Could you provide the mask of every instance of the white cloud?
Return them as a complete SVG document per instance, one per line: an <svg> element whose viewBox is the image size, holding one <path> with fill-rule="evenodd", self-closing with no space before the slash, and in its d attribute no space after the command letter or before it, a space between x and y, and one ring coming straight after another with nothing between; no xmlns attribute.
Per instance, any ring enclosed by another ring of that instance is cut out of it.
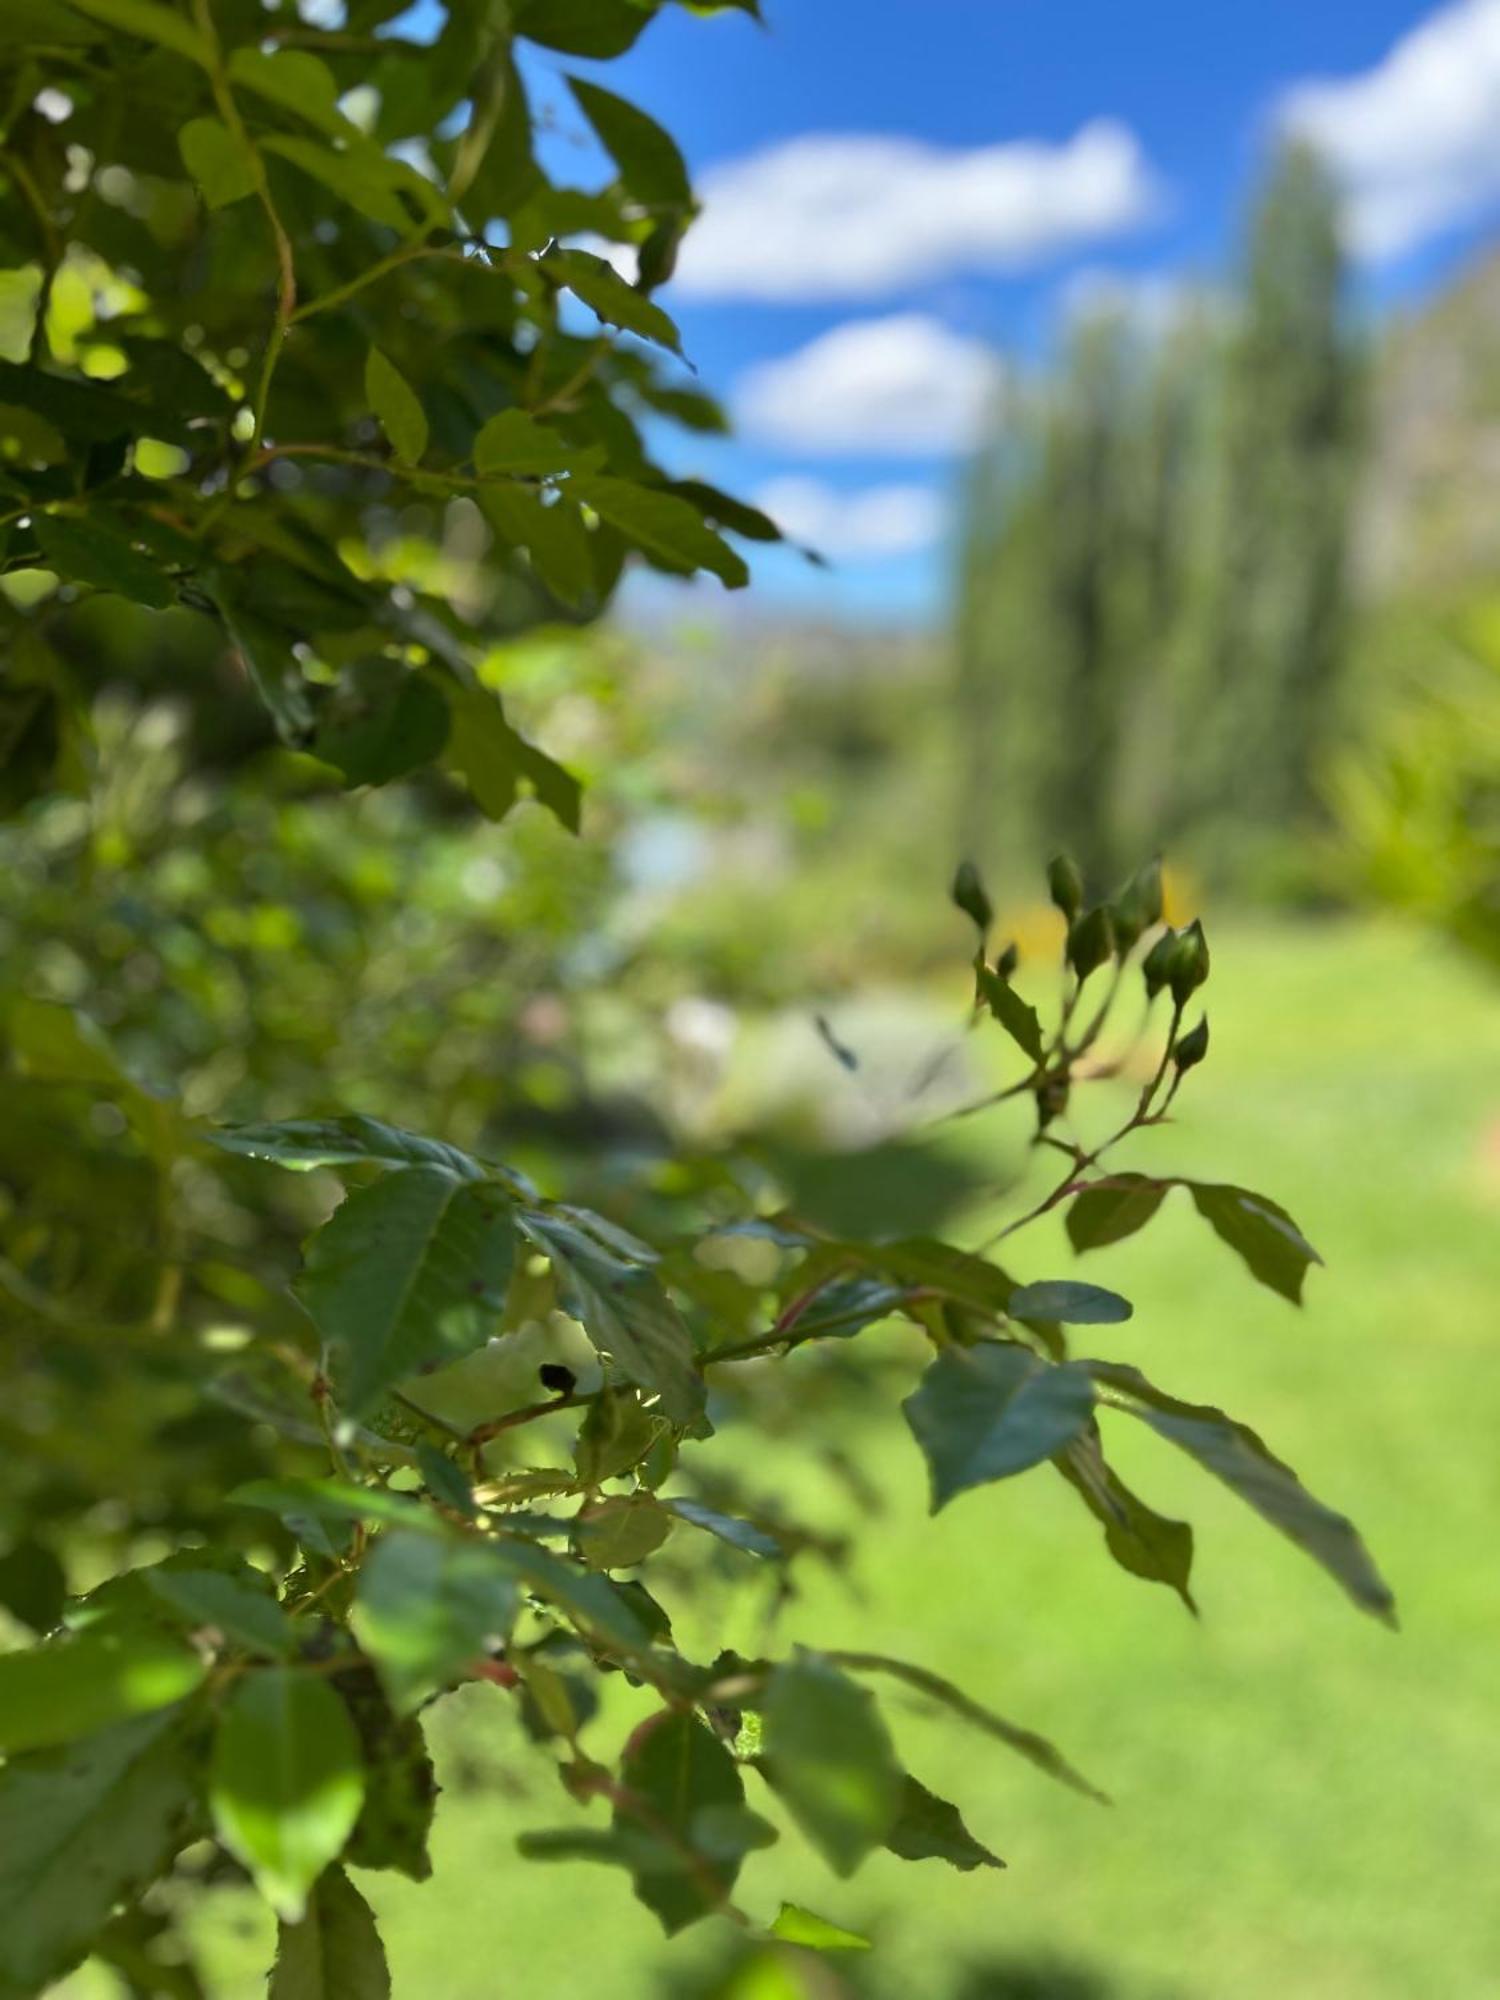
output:
<svg viewBox="0 0 1500 2000"><path fill-rule="evenodd" d="M754 494L755 504L772 516L788 538L833 559L864 560L913 553L929 547L941 539L948 525L945 498L933 488L917 484L890 484L844 493L815 478L789 475L770 480Z"/></svg>
<svg viewBox="0 0 1500 2000"><path fill-rule="evenodd" d="M1148 220L1159 205L1158 187L1135 134L1118 122L1099 119L1065 142L1017 141L969 150L942 149L913 139L859 134L802 136L710 170L700 178L704 213L683 246L675 281L684 295L776 301L873 298L960 272L1014 271L1030 267L1077 244L1118 235Z"/></svg>
<svg viewBox="0 0 1500 2000"><path fill-rule="evenodd" d="M752 366L740 378L733 395L734 417L747 435L792 450L828 454L946 455L968 447L1003 379L1002 365L987 344L958 334L930 315L905 314L837 325L796 352Z"/></svg>
<svg viewBox="0 0 1500 2000"><path fill-rule="evenodd" d="M1445 229L1470 219L1500 200L1500 0L1461 0L1431 15L1394 45L1380 63L1357 76L1304 82L1286 93L1280 108L1283 125L1307 138L1322 151L1347 191L1349 241L1358 254L1378 261L1398 256Z"/></svg>

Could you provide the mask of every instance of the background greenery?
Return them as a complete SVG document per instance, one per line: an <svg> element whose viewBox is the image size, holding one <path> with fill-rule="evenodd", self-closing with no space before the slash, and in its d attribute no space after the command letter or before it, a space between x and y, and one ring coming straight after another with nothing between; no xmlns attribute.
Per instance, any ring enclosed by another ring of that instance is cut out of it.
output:
<svg viewBox="0 0 1500 2000"><path fill-rule="evenodd" d="M1092 1527L1062 1487L1031 1481L971 1495L931 1523L913 1453L895 1423L849 1423L832 1393L817 1398L818 1423L847 1446L879 1496L881 1536L846 1574L810 1571L792 1617L848 1643L920 1656L980 1692L1000 1689L1114 1793L1114 1810L1096 1809L900 1705L893 1720L933 1784L964 1799L976 1833L1011 1864L1006 1875L980 1877L879 1859L855 1885L838 1884L799 1846L809 1902L880 1940L869 1990L980 2000L1115 1993L1127 2000L1246 2000L1273 1990L1304 2000L1414 2000L1435 1990L1481 2000L1500 1944L1487 1860L1500 1834L1500 1756L1493 1728L1490 1557L1497 1493L1482 1441L1500 1419L1500 1364L1486 1330L1500 1272L1500 1105L1477 1081L1500 1074L1500 1014L1491 983L1444 947L1389 923L1260 920L1220 929L1215 1061L1178 1129L1143 1143L1199 1168L1270 1175L1326 1256L1302 1314L1243 1284L1231 1258L1183 1214L1117 1252L1119 1279L1146 1302L1133 1328L1154 1372L1197 1382L1259 1425L1364 1524L1403 1601L1398 1637L1348 1613L1297 1557L1145 1439L1125 1468L1166 1508L1191 1505L1201 1525L1201 1621L1095 1559ZM549 1774L489 1690L475 1690L445 1721L434 1883L417 1887L368 1876L397 1974L421 1984L439 1936L443 2000L568 1999L592 1960L580 1927L608 1926L610 1993L675 1993L686 1971L613 1875L581 1868L515 1872L511 1842ZM248 1893L224 1892L205 1937L216 2000L256 1993L272 1940ZM774 1476L794 1506L850 1520L850 1498L784 1454ZM905 1018L918 1040L939 1032L962 984L911 991ZM957 1145L967 1166L1007 1161L1004 1141L970 1125ZM752 1863L745 1904L770 1915L781 1864ZM625 1728L618 1710L594 1725L605 1741ZM1018 1967L1051 1968L1042 1984L1020 1985ZM111 1991L79 1978L68 1995ZM1059 1967L1099 1982L1070 1988Z"/></svg>

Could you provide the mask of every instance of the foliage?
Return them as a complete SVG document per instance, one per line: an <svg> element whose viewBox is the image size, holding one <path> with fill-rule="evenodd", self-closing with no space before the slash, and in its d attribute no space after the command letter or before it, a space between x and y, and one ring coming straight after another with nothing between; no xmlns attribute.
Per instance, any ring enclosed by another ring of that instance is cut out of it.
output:
<svg viewBox="0 0 1500 2000"><path fill-rule="evenodd" d="M875 1688L906 1688L1077 1792L1094 1789L1049 1742L919 1662L829 1645L744 1653L678 1638L716 1563L790 1579L827 1538L714 1472L714 1436L805 1419L784 1362L814 1343L851 1356L872 1327L893 1325L923 1369L901 1404L939 1509L977 1486L1053 1464L1125 1569L1191 1599L1192 1533L1131 1492L1105 1455L1106 1428L1131 1420L1213 1474L1382 1618L1392 1600L1358 1538L1243 1423L1160 1390L1132 1364L1074 1354L1072 1328L1126 1322L1130 1304L1104 1286L1001 1268L989 1250L816 1228L745 1162L681 1158L640 1215L490 1149L487 1105L463 1115L468 1049L495 1017L460 1019L452 1117L381 1115L402 1084L318 1070L297 1011L362 962L360 865L326 849L325 800L298 820L312 855L257 857L253 802L224 782L196 830L241 848L241 910L206 892L243 965L194 949L204 855L138 851L130 799L70 830L39 797L87 790L86 645L99 596L137 605L143 652L171 651L183 620L263 702L276 736L360 789L403 780L441 832L460 775L474 809L499 819L526 793L576 828L577 776L514 729L493 685L525 650L499 643L542 614L595 615L632 552L669 571L744 580L721 526L755 540L771 525L701 485L675 486L647 459L634 418L650 410L711 424L713 411L631 341L680 346L655 297L693 207L676 147L647 116L590 81L572 88L619 177L595 195L554 187L531 148L525 43L603 59L627 50L658 9L635 0L448 7L431 46L385 32L392 0L352 0L344 27L312 30L239 0L31 0L4 24L6 225L35 303L0 382L6 429L8 806L61 837L33 884L43 902L72 865L118 871L115 953L139 987L105 1009L143 1042L164 985L205 1068L237 1008L259 1015L245 1068L188 1093L141 1075L93 1014L58 1002L32 968L6 1000L0 1331L13 1358L0 1593L32 1638L0 1656L0 1994L36 1994L93 1950L133 1978L165 1913L159 1891L249 1878L279 1923L271 1994L386 1995L390 1981L372 1912L345 1869L430 1872L428 1709L460 1689L509 1704L556 1762L562 1823L525 1832L523 1857L617 1866L668 1933L737 1909L738 1880L789 1819L842 1876L879 1851L971 1871L999 1861L904 1763ZM1037 1156L1060 1155L1062 1175L1003 1235L1065 1210L1078 1248L1101 1248L1149 1225L1176 1185L1256 1279L1294 1300L1315 1254L1282 1208L1235 1185L1118 1173L1114 1148L1161 1123L1208 1051L1206 1021L1187 1022L1211 966L1202 927L1164 927L1158 867L1090 907L1079 870L1055 865L1064 999L1051 1021L1015 989L1016 950L991 951L989 896L971 874L959 898L976 931L973 1020L1015 1048L1019 1077L996 1097L1031 1106ZM1132 975L1169 1014L1130 1117L1100 1142L1073 1136L1073 1094L1128 1056L1102 1053ZM755 1950L856 1948L843 1927L790 1903ZM589 1733L604 1685L635 1693L640 1722L618 1753ZM199 780L248 744L195 713ZM437 968L422 1034L442 1038L464 979ZM637 284L574 238L635 245ZM490 559L445 570L450 541L481 528ZM83 947L50 970L93 999ZM251 761L249 779L269 792L302 766Z"/></svg>
<svg viewBox="0 0 1500 2000"><path fill-rule="evenodd" d="M1348 654L1347 565L1353 478L1360 442L1361 364L1347 326L1334 188L1316 158L1295 146L1278 155L1255 215L1243 271L1228 298L1184 296L1160 322L1107 302L1081 316L1051 377L1001 406L969 477L956 639L970 846L993 851L1000 831L1034 851L1063 838L1100 872L1166 837L1201 867L1245 860L1309 817Z"/></svg>

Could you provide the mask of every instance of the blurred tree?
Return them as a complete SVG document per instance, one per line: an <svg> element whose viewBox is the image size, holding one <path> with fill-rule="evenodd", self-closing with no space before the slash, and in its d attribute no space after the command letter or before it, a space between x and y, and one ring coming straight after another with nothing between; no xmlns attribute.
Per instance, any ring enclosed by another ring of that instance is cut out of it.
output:
<svg viewBox="0 0 1500 2000"><path fill-rule="evenodd" d="M1209 705L1192 761L1198 780L1191 804L1218 828L1225 844L1251 828L1266 836L1308 816L1315 806L1316 769L1328 743L1349 636L1348 550L1353 486L1361 434L1361 358L1349 324L1335 185L1315 152L1292 143L1278 153L1252 220L1241 287L1241 306L1226 356L1217 588L1207 686Z"/></svg>

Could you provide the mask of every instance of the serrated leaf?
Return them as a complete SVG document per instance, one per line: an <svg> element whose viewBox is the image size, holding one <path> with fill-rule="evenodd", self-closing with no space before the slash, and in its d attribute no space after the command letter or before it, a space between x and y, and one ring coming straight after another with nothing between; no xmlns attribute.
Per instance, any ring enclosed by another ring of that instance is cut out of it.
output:
<svg viewBox="0 0 1500 2000"><path fill-rule="evenodd" d="M418 464L426 451L429 438L429 425L422 403L404 376L378 348L372 347L367 355L365 379L367 397L399 460L410 465Z"/></svg>
<svg viewBox="0 0 1500 2000"><path fill-rule="evenodd" d="M327 1346L330 1373L341 1408L353 1415L364 1415L391 1387L428 1367L479 1348L497 1324L514 1259L514 1228L509 1201L494 1184L460 1180L439 1166L421 1165L390 1173L369 1187L355 1190L309 1243L295 1288Z"/></svg>
<svg viewBox="0 0 1500 2000"><path fill-rule="evenodd" d="M494 1544L497 1557L519 1581L562 1613L586 1634L623 1655L643 1660L658 1658L648 1631L619 1590L610 1581L532 1544L508 1536Z"/></svg>
<svg viewBox="0 0 1500 2000"><path fill-rule="evenodd" d="M208 1663L181 1639L168 1632L136 1627L101 1628L0 1655L0 1750L8 1755L71 1741L128 1718L174 1706L202 1683Z"/></svg>
<svg viewBox="0 0 1500 2000"><path fill-rule="evenodd" d="M770 1560L784 1560L787 1552L773 1536L749 1522L729 1516L690 1497L674 1496L662 1499L661 1505L685 1521L745 1552Z"/></svg>
<svg viewBox="0 0 1500 2000"><path fill-rule="evenodd" d="M1088 1424L1095 1396L1089 1372L1073 1364L1054 1365L1018 1345L986 1341L971 1347L946 1346L901 1407L929 1466L933 1513L968 1488L1016 1475L1054 1456Z"/></svg>
<svg viewBox="0 0 1500 2000"><path fill-rule="evenodd" d="M419 1718L397 1716L372 1669L363 1663L335 1677L335 1687L348 1706L359 1738L367 1778L364 1805L345 1854L350 1864L360 1868L398 1871L415 1881L426 1881L432 1874L428 1845L439 1789Z"/></svg>
<svg viewBox="0 0 1500 2000"><path fill-rule="evenodd" d="M438 1535L449 1532L445 1524L414 1497L333 1478L267 1480L248 1481L227 1494L229 1504L253 1507L277 1514L290 1522L299 1518L323 1521L378 1523Z"/></svg>
<svg viewBox="0 0 1500 2000"><path fill-rule="evenodd" d="M448 1542L424 1535L393 1530L381 1536L362 1566L351 1623L362 1648L373 1661L395 1710L406 1714L459 1678L463 1669L506 1641L519 1607L520 1594L515 1580L487 1546L472 1541Z"/></svg>
<svg viewBox="0 0 1500 2000"><path fill-rule="evenodd" d="M768 1780L832 1868L842 1876L851 1875L868 1853L887 1839L899 1811L905 1778L872 1697L828 1660L801 1652L772 1672L762 1703L764 1766Z"/></svg>
<svg viewBox="0 0 1500 2000"><path fill-rule="evenodd" d="M457 1147L358 1114L332 1119L298 1119L211 1129L205 1137L225 1151L299 1170L367 1162L392 1167L420 1165L438 1166L457 1179L485 1180L491 1170Z"/></svg>
<svg viewBox="0 0 1500 2000"><path fill-rule="evenodd" d="M220 1716L212 1757L208 1800L220 1840L248 1868L262 1894L285 1923L301 1919L311 1888L326 1867L339 1856L358 1819L366 1787L358 1739L346 1705L319 1675L305 1669L278 1666L252 1671L235 1685Z"/></svg>
<svg viewBox="0 0 1500 2000"><path fill-rule="evenodd" d="M1068 1280L1049 1280L1018 1286L1011 1295L1007 1309L1010 1316L1018 1320L1073 1324L1106 1324L1121 1323L1131 1318L1134 1310L1130 1302L1114 1292L1085 1283Z"/></svg>
<svg viewBox="0 0 1500 2000"><path fill-rule="evenodd" d="M575 1445L574 1462L581 1482L594 1486L621 1475L640 1464L669 1427L660 1411L646 1409L637 1391L617 1391L606 1387L589 1405Z"/></svg>
<svg viewBox="0 0 1500 2000"><path fill-rule="evenodd" d="M927 1669L885 1655L839 1650L828 1657L857 1672L875 1672L889 1675L946 1708L966 1722L1011 1748L1045 1773L1098 1802L1107 1803L1104 1795L1086 1781L1049 1742L1038 1734L1014 1724L966 1695L953 1683Z"/></svg>
<svg viewBox="0 0 1500 2000"><path fill-rule="evenodd" d="M313 737L315 718L308 689L288 633L251 610L221 587L216 586L211 593L227 633L283 741L304 749Z"/></svg>
<svg viewBox="0 0 1500 2000"><path fill-rule="evenodd" d="M744 561L705 524L700 514L687 501L661 488L640 485L627 480L595 474L579 474L570 481L568 491L590 507L635 546L667 568L683 575L703 568L718 576L727 588L742 588L750 578Z"/></svg>
<svg viewBox="0 0 1500 2000"><path fill-rule="evenodd" d="M661 1547L676 1524L672 1514L647 1493L608 1497L585 1508L575 1519L573 1534L576 1550L591 1568L607 1571L635 1566Z"/></svg>
<svg viewBox="0 0 1500 2000"><path fill-rule="evenodd" d="M866 1937L835 1924L800 1905L783 1902L777 1916L768 1927L770 1934L785 1943L816 1951L863 1951L871 1948L871 1941Z"/></svg>
<svg viewBox="0 0 1500 2000"><path fill-rule="evenodd" d="M1134 1367L1092 1361L1086 1364L1096 1379L1123 1399L1117 1404L1196 1460L1329 1573L1359 1607L1393 1625L1395 1600L1350 1520L1313 1498L1292 1470L1274 1456L1256 1433L1214 1407L1185 1404L1157 1389Z"/></svg>
<svg viewBox="0 0 1500 2000"><path fill-rule="evenodd" d="M198 1752L185 1731L182 1714L174 1710L124 1722L65 1747L15 1757L0 1770L0 1991L27 1996L41 1991L81 1961L118 1902L136 1895L162 1874L174 1855L198 1834Z"/></svg>
<svg viewBox="0 0 1500 2000"><path fill-rule="evenodd" d="M254 158L220 119L206 115L191 119L178 130L178 145L184 164L210 209L224 208L256 192L257 174Z"/></svg>
<svg viewBox="0 0 1500 2000"><path fill-rule="evenodd" d="M236 1645L271 1657L288 1658L296 1646L292 1622L272 1595L216 1570L169 1569L160 1567L143 1573L146 1585L163 1603L194 1628L212 1628Z"/></svg>
<svg viewBox="0 0 1500 2000"><path fill-rule="evenodd" d="M898 1816L884 1845L901 1858L914 1861L929 1858L942 1859L963 1873L982 1866L1002 1869L1005 1864L971 1835L956 1807L927 1790L918 1780L907 1774Z"/></svg>
<svg viewBox="0 0 1500 2000"><path fill-rule="evenodd" d="M715 1733L691 1711L670 1710L649 1719L632 1735L620 1767L624 1798L615 1805L614 1824L618 1832L641 1827L660 1841L648 1862L633 1869L636 1895L654 1912L669 1935L715 1910L727 1899L739 1870L739 1854L703 1837L713 1829L715 1813L744 1810L744 1789L736 1763Z"/></svg>
<svg viewBox="0 0 1500 2000"><path fill-rule="evenodd" d="M689 1331L652 1270L628 1260L557 1211L523 1209L517 1217L524 1232L551 1260L565 1311L578 1320L598 1351L620 1374L657 1397L663 1414L679 1427L691 1426L703 1412L704 1390Z"/></svg>
<svg viewBox="0 0 1500 2000"><path fill-rule="evenodd" d="M138 552L128 537L96 514L84 519L51 514L38 514L32 524L46 564L64 578L124 597L155 610L164 610L175 600L172 582L150 557Z"/></svg>
<svg viewBox="0 0 1500 2000"><path fill-rule="evenodd" d="M279 1923L276 1956L270 1977L267 2000L389 2000L391 1984L386 1958L372 1910L341 1868L331 1868L316 1882L301 1920Z"/></svg>
<svg viewBox="0 0 1500 2000"><path fill-rule="evenodd" d="M386 161L376 148L341 151L319 141L282 134L270 134L260 141L262 150L287 160L367 219L404 235L413 228L413 217L396 192L393 174L389 171L397 163Z"/></svg>
<svg viewBox="0 0 1500 2000"><path fill-rule="evenodd" d="M1075 1197L1068 1210L1066 1227L1073 1249L1079 1253L1125 1240L1146 1225L1156 1213L1172 1183L1134 1174L1119 1173L1086 1188Z"/></svg>

